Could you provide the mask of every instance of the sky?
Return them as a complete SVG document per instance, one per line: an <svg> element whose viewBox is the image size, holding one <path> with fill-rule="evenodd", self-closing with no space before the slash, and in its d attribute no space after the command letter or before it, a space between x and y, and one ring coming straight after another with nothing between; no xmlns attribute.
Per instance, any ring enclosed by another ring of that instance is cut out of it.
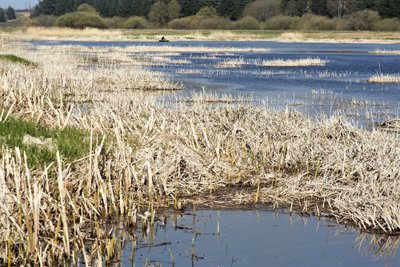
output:
<svg viewBox="0 0 400 267"><path fill-rule="evenodd" d="M34 6L38 3L38 0L0 0L0 7L5 8L9 7L7 6L11 6L15 9L24 9L29 7L29 6L33 7Z"/></svg>

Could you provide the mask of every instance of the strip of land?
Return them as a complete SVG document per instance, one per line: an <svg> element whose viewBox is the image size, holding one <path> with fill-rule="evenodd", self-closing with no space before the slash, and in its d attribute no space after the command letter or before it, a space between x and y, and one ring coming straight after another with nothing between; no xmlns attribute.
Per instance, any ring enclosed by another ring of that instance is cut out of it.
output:
<svg viewBox="0 0 400 267"><path fill-rule="evenodd" d="M153 41L158 41L163 35L172 41L193 40L213 40L217 41L226 40L233 41L256 40L284 41L293 42L317 42L340 43L400 43L400 32L394 32L358 31L293 31L271 30L181 30L161 29L153 30L149 29L133 30L128 30L124 29L114 30L110 29L106 30L88 28L83 30L79 29L48 27L22 27L20 28L0 28L0 32L7 33L17 38L30 39L49 39L58 40L62 39L85 40L109 40L113 41L118 40Z"/></svg>

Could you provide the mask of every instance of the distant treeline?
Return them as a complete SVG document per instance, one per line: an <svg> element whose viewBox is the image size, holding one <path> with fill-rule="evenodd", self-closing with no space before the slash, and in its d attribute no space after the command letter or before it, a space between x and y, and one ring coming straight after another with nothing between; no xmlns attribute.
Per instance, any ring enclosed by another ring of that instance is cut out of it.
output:
<svg viewBox="0 0 400 267"><path fill-rule="evenodd" d="M79 28L86 27L111 28L148 28L167 27L177 29L272 29L321 30L400 30L400 0L42 0L34 8L33 15L37 24L44 26L63 26Z"/></svg>
<svg viewBox="0 0 400 267"><path fill-rule="evenodd" d="M196 14L202 7L215 7L219 16L235 20L240 19L244 14L246 10L252 9L255 14L257 19L266 19L270 16L278 15L299 16L310 13L323 16L331 17L342 17L365 9L377 11L381 18L387 18L400 17L400 0L177 0L180 7L179 17L186 17ZM158 2L168 5L172 0L41 0L35 8L35 15L52 15L59 16L76 10L78 6L85 3L91 5L99 12L102 17L111 17L118 16L122 17L139 16L147 17L150 11L152 5Z"/></svg>
<svg viewBox="0 0 400 267"><path fill-rule="evenodd" d="M12 20L16 19L16 13L14 9L10 6L5 10L2 8L0 8L0 22L6 22L8 20Z"/></svg>

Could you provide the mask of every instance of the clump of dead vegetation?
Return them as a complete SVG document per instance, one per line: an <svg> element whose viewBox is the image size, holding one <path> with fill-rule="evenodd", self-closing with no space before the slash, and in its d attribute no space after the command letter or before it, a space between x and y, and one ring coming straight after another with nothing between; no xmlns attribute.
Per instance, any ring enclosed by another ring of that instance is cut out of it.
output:
<svg viewBox="0 0 400 267"><path fill-rule="evenodd" d="M273 112L261 105L255 106L247 101L234 101L229 97L221 97L222 105L203 105L213 97L196 95L193 101L179 99L166 107L157 103L155 98L143 96L143 89L173 89L177 87L160 74L145 71L139 67L128 69L112 64L89 61L80 53L42 51L21 50L11 52L40 64L35 69L19 64L8 63L0 65L0 96L3 101L0 124L12 117L32 120L45 127L61 129L68 127L89 132L86 140L88 144L87 155L67 162L60 152L55 152L55 160L34 168L29 167L26 150L3 144L0 154L0 217L1 224L0 261L4 264L27 264L50 265L64 263L108 264L121 258L121 248L125 240L119 228L133 229L139 220L144 225L153 223L157 207L171 205L178 207L187 204L211 204L219 192L227 192L218 201L237 205L246 204L275 204L306 213L332 217L341 223L352 224L364 230L396 234L400 229L400 189L399 185L400 141L395 133L357 129L339 117L314 121L292 111ZM115 219L115 228L105 223ZM142 89L139 93L132 89Z"/></svg>
<svg viewBox="0 0 400 267"><path fill-rule="evenodd" d="M370 77L368 80L371 83L400 83L400 74L384 74L380 73Z"/></svg>
<svg viewBox="0 0 400 267"><path fill-rule="evenodd" d="M281 59L265 60L260 63L260 66L277 67L294 67L315 66L325 66L328 61L318 58L301 58L299 59Z"/></svg>

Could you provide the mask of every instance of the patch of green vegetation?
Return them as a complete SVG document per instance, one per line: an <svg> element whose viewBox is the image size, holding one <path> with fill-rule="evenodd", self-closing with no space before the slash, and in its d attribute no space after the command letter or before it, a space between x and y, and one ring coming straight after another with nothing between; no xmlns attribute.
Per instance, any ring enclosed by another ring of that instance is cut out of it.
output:
<svg viewBox="0 0 400 267"><path fill-rule="evenodd" d="M22 64L26 66L38 67L37 66L39 65L36 63L31 61L15 55L11 54L3 54L5 55L0 55L0 60L7 61L15 63Z"/></svg>
<svg viewBox="0 0 400 267"><path fill-rule="evenodd" d="M57 128L53 129L45 127L33 121L27 121L11 117L0 123L0 146L5 146L11 148L18 147L27 154L29 167L37 168L56 160L56 151L59 150L60 154L67 163L69 163L88 155L90 147L90 132L71 127L67 127L63 129ZM32 144L22 142L27 135L40 140L46 140L50 142L50 145Z"/></svg>

